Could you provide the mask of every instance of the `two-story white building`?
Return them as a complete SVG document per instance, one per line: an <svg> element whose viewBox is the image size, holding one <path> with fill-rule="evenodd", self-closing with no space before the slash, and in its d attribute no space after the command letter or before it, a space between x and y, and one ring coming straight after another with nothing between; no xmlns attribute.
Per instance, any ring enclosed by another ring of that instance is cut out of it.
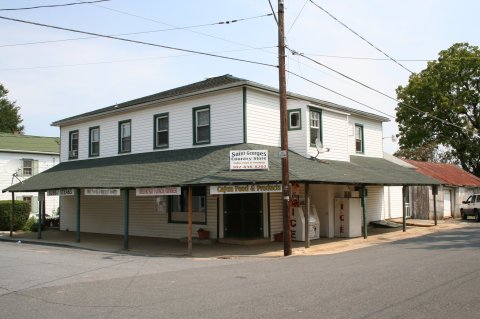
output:
<svg viewBox="0 0 480 319"><path fill-rule="evenodd" d="M59 163L60 151L59 139L52 137L33 136L5 133L0 133L0 189L4 189L12 185L26 180L58 164ZM31 205L31 213L34 215L38 214L38 198L36 193L17 192L14 199L29 202ZM48 196L45 201L46 213L51 216L58 215L59 200L58 196ZM6 193L0 193L0 200L11 200L11 195Z"/></svg>
<svg viewBox="0 0 480 319"><path fill-rule="evenodd" d="M210 238L223 239L263 238L270 240L282 230L282 212L279 97L277 89L229 75L224 75L68 118L52 123L61 129L61 164L31 179L26 183L8 188L9 192L61 190L61 229L100 233L177 238L187 236L188 187L192 187L192 218L195 230L201 228L210 231ZM383 159L382 124L387 118L301 95L288 92L288 120L290 180L292 184L293 206L302 206L306 203L305 186L319 219L319 235L326 237L338 236L345 229L336 218L335 198L358 197L366 187L365 209L366 222L382 219L384 214L383 185L433 185L439 182ZM354 215L355 230L360 228L363 220Z"/></svg>

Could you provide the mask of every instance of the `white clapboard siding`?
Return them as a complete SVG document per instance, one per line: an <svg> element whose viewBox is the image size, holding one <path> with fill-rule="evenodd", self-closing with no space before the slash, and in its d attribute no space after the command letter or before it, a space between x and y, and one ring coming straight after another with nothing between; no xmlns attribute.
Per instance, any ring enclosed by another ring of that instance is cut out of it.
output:
<svg viewBox="0 0 480 319"><path fill-rule="evenodd" d="M348 132L349 136L349 151L350 155L356 155L372 157L383 157L383 142L382 123L379 121L375 121L362 117L354 116L350 116ZM355 124L363 125L364 133L364 154L356 153L355 146L355 139L354 128Z"/></svg>
<svg viewBox="0 0 480 319"><path fill-rule="evenodd" d="M250 143L276 146L280 146L280 116L278 96L249 88L247 91L247 142Z"/></svg>
<svg viewBox="0 0 480 319"><path fill-rule="evenodd" d="M132 153L154 152L153 144L154 132L154 114L169 113L169 150L180 149L195 147L193 143L193 132L192 113L193 108L209 105L211 120L211 143L203 146L223 145L243 142L243 100L241 87L234 89L200 96L170 103L156 104L142 109L92 120L78 124L61 127L61 147L62 161L68 160L69 132L79 130L79 159L88 159L89 127L100 126L100 157L118 156L118 122L131 119Z"/></svg>
<svg viewBox="0 0 480 319"><path fill-rule="evenodd" d="M384 191L383 186L367 186L368 193L366 198L367 218L367 224L372 221L376 221L385 219L384 216L384 198L383 200Z"/></svg>
<svg viewBox="0 0 480 319"><path fill-rule="evenodd" d="M129 198L129 234L133 236L137 236L171 238L180 238L188 236L188 225L180 223L168 223L168 212L157 212L155 208L155 197L137 197L134 191L130 191ZM81 232L88 232L123 235L124 231L124 192L122 191L120 196L86 196L82 194L81 199ZM75 231L76 227L76 196L65 196L61 198L62 202L61 219L61 230L66 230ZM193 224L193 236L196 237L198 228L202 228L211 232L211 238L216 238L217 208L217 199L213 196L207 196L207 225Z"/></svg>
<svg viewBox="0 0 480 319"><path fill-rule="evenodd" d="M325 153L319 154L317 158L321 159L345 161L349 161L348 140L348 127L347 116L343 114L333 112L323 109L322 112L322 128L323 146L330 149L330 151ZM307 112L305 129L308 135L307 139L308 153L311 156L315 156L318 154L316 147L311 147L309 141L310 141L309 122L309 112Z"/></svg>
<svg viewBox="0 0 480 319"><path fill-rule="evenodd" d="M283 210L282 193L270 193L270 214L271 232L272 238L273 240L273 235L279 233L283 231L283 214L282 212Z"/></svg>
<svg viewBox="0 0 480 319"><path fill-rule="evenodd" d="M403 217L403 199L402 186L386 186L384 189L384 200L385 214L385 218L398 218Z"/></svg>

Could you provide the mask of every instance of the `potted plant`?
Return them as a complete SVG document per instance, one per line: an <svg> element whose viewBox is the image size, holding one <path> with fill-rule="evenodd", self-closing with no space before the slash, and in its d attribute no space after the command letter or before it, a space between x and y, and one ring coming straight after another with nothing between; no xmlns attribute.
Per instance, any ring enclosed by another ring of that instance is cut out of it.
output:
<svg viewBox="0 0 480 319"><path fill-rule="evenodd" d="M197 230L198 238L201 239L208 239L210 234L210 232L206 230L202 229L204 228L200 228Z"/></svg>

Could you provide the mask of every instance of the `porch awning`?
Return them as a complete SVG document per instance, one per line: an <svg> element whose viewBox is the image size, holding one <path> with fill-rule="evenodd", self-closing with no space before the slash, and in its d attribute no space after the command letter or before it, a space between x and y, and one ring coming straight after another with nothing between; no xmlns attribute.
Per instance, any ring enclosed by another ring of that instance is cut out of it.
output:
<svg viewBox="0 0 480 319"><path fill-rule="evenodd" d="M281 159L277 156L281 148L254 144L237 144L144 153L93 159L63 162L50 169L12 186L2 191L18 192L41 191L53 189L82 188L130 188L196 185L239 184L281 181ZM439 181L417 173L413 170L401 166L381 158L358 156L351 156L351 162L337 161L321 161L309 159L290 151L289 156L290 178L292 182L381 185L439 185ZM229 171L229 150L254 150L256 149L269 149L269 170L241 171Z"/></svg>

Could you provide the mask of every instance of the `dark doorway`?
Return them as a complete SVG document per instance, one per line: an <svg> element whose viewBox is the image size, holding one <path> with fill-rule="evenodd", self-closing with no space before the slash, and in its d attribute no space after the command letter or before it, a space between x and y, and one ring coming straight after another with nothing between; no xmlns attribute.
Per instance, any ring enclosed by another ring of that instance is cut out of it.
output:
<svg viewBox="0 0 480 319"><path fill-rule="evenodd" d="M253 194L229 195L224 195L224 223L225 237L232 238L254 238L263 237L263 197L261 193L251 193Z"/></svg>

